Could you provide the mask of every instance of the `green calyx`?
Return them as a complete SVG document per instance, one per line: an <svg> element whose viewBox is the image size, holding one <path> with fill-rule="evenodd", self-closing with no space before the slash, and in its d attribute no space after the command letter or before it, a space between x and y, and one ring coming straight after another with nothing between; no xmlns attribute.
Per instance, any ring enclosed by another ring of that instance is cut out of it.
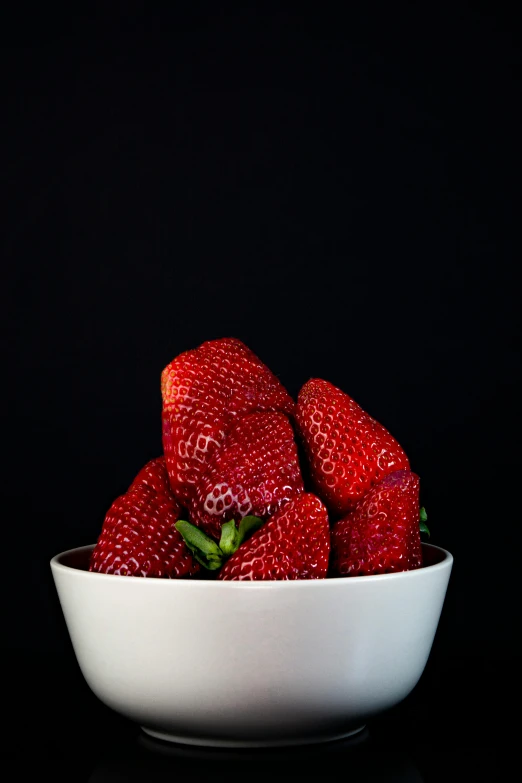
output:
<svg viewBox="0 0 522 783"><path fill-rule="evenodd" d="M198 562L208 570L218 570L229 557L263 524L263 520L255 516L246 516L240 521L238 529L234 519L222 524L220 539L218 543L193 524L185 520L178 520L175 524L176 529L180 532L187 546L191 551Z"/></svg>
<svg viewBox="0 0 522 783"><path fill-rule="evenodd" d="M427 521L427 515L426 511L424 507L423 506L420 510L420 532L428 535L428 537L430 536L430 532L428 527L426 523Z"/></svg>

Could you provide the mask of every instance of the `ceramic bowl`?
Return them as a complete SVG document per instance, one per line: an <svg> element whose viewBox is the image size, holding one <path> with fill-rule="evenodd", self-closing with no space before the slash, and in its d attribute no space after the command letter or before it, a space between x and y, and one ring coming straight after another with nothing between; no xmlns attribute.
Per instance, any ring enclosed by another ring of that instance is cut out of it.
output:
<svg viewBox="0 0 522 783"><path fill-rule="evenodd" d="M302 581L258 582L224 582L205 579L173 580L106 575L86 570L92 545L61 552L51 560L52 573L75 654L86 682L100 700L156 738L195 745L242 747L306 744L344 737L361 730L372 717L405 699L421 677L434 641L454 560L447 550L423 543L425 566L418 570L381 575Z"/></svg>

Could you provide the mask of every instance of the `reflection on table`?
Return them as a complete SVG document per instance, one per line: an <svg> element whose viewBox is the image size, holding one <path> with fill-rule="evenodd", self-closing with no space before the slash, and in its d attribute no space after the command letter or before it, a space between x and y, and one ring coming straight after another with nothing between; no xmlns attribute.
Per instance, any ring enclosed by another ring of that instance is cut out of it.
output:
<svg viewBox="0 0 522 783"><path fill-rule="evenodd" d="M412 759L400 750L392 750L378 741L366 729L353 737L332 742L288 748L244 749L220 749L162 742L140 732L136 737L106 752L98 762L89 779L90 783L165 783L170 780L200 782L244 783L249 777L270 782L291 772L292 779L303 780L340 777L352 783L422 783L423 778Z"/></svg>

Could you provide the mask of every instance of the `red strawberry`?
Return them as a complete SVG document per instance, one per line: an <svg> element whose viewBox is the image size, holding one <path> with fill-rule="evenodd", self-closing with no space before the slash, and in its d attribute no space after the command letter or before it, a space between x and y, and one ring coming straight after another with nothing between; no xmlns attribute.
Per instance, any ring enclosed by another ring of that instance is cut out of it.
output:
<svg viewBox="0 0 522 783"><path fill-rule="evenodd" d="M332 529L332 570L336 575L351 576L386 573L421 568L422 556L420 532L419 477L409 470L398 470L384 477L378 484L371 488L353 511L335 523Z"/></svg>
<svg viewBox="0 0 522 783"><path fill-rule="evenodd" d="M100 535L91 556L89 570L118 575L178 578L192 576L199 572L200 566L193 558L182 537L175 527L180 511L179 507L168 487L168 479L163 458L158 458L149 462L139 473L127 492L116 499L106 514Z"/></svg>
<svg viewBox="0 0 522 783"><path fill-rule="evenodd" d="M311 480L330 511L338 515L343 515L354 508L357 503L373 485L390 472L410 467L408 458L401 446L385 428L368 414L348 395L327 381L320 379L312 379L305 383L299 392L296 411L296 425L303 440L310 467Z"/></svg>
<svg viewBox="0 0 522 783"><path fill-rule="evenodd" d="M226 562L218 573L218 580L288 580L325 578L327 574L330 549L330 532L327 510L319 498L311 493L303 493L296 496L277 512L244 542Z"/></svg>
<svg viewBox="0 0 522 783"><path fill-rule="evenodd" d="M222 522L232 519L238 521L249 514L264 518L271 516L292 497L304 489L293 430L286 414L274 412L251 413L237 421L220 448L213 451L210 457L204 474L196 486L194 500L190 505L190 520L215 539L219 539Z"/></svg>
<svg viewBox="0 0 522 783"><path fill-rule="evenodd" d="M132 489L140 484L144 484L150 487L156 492L162 494L172 495L166 466L165 458L163 456L151 460L141 469L128 489Z"/></svg>
<svg viewBox="0 0 522 783"><path fill-rule="evenodd" d="M162 372L161 383L163 406L163 445L172 491L182 505L187 505L214 449L220 446L237 419L249 413L257 411L281 411L292 415L295 403L280 382L248 347L235 338L225 338L207 342L176 357Z"/></svg>

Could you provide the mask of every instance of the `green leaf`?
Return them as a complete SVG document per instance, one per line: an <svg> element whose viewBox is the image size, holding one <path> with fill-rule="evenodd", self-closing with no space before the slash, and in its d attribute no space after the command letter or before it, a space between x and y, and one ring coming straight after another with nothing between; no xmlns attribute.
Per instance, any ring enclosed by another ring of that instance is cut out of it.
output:
<svg viewBox="0 0 522 783"><path fill-rule="evenodd" d="M220 541L219 543L219 547L224 556L228 557L236 551L240 543L240 534L233 519L222 524Z"/></svg>
<svg viewBox="0 0 522 783"><path fill-rule="evenodd" d="M192 552L196 560L207 569L212 570L216 570L220 568L224 559L222 550L215 541L194 525L186 520L178 520L175 524L176 529L180 532L187 546Z"/></svg>
<svg viewBox="0 0 522 783"><path fill-rule="evenodd" d="M230 557L239 547L245 541L263 524L263 520L256 516L250 515L244 517L239 524L239 529L237 528L234 519L222 524L219 546L225 557Z"/></svg>
<svg viewBox="0 0 522 783"><path fill-rule="evenodd" d="M420 532L428 535L428 537L430 536L430 532L428 527L426 523L428 517L426 511L424 507L423 506L420 510Z"/></svg>
<svg viewBox="0 0 522 783"><path fill-rule="evenodd" d="M239 540L238 547L245 541L257 530L263 525L263 519L252 515L247 515L240 520L239 531Z"/></svg>
<svg viewBox="0 0 522 783"><path fill-rule="evenodd" d="M246 516L241 521L238 529L233 519L222 524L219 545L215 541L196 526L185 520L178 520L175 524L176 529L180 532L186 544L193 554L196 560L208 570L217 570L223 565L224 561L234 553L244 541L252 535L264 522L261 518L254 516Z"/></svg>

